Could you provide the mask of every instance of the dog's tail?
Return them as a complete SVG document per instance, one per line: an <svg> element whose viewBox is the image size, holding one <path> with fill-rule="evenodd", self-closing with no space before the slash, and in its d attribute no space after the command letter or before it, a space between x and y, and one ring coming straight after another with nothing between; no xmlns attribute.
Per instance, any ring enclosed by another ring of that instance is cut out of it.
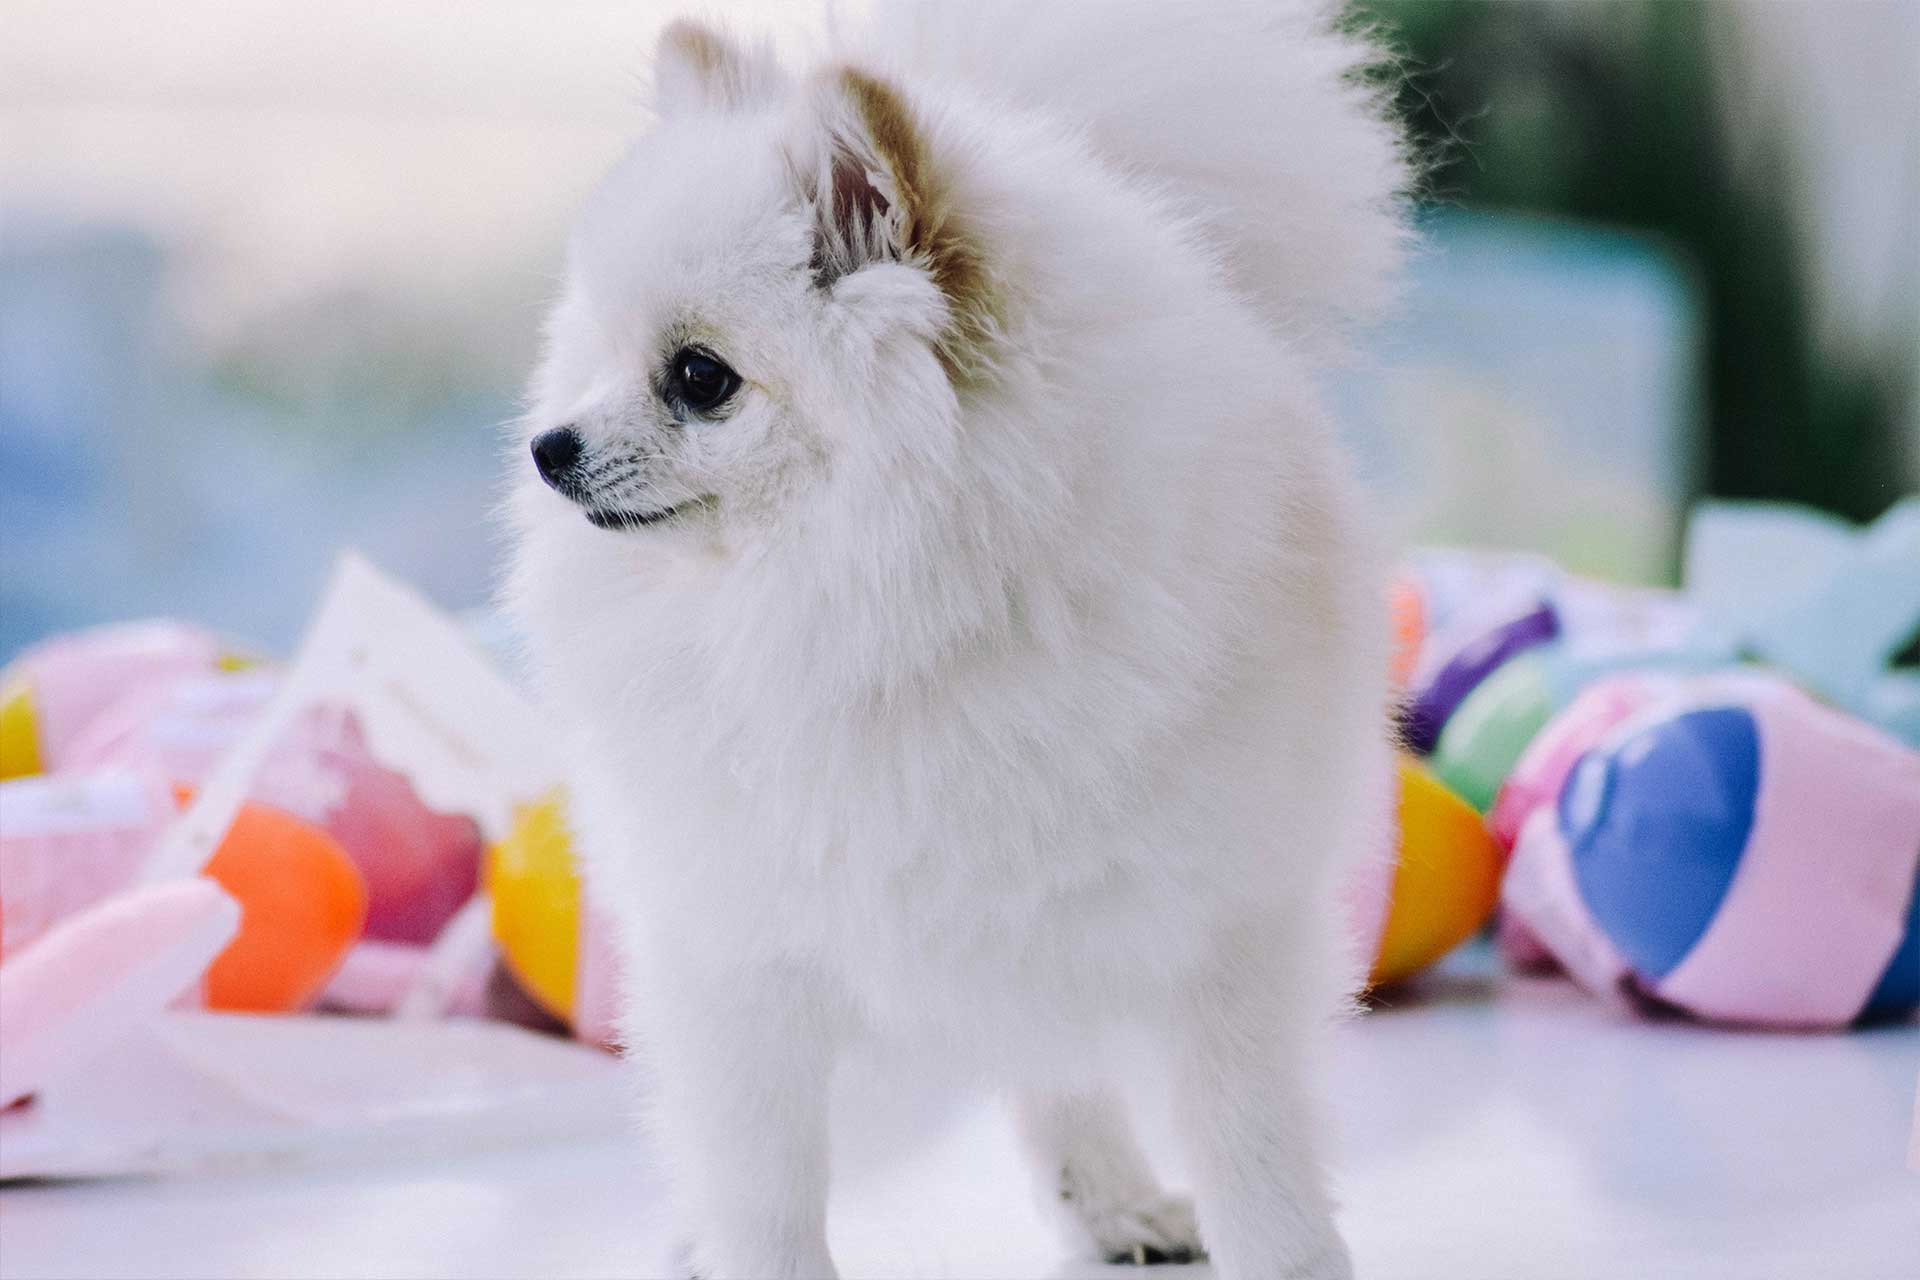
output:
<svg viewBox="0 0 1920 1280"><path fill-rule="evenodd" d="M1075 4L1018 0L899 0L880 9L882 28L911 59L1081 127L1103 155L1160 186L1205 230L1236 286L1286 333L1307 340L1335 339L1390 299L1407 240L1400 202L1409 181L1404 139L1385 109L1380 53L1361 35L1342 27L1333 0L1112 0Z"/></svg>

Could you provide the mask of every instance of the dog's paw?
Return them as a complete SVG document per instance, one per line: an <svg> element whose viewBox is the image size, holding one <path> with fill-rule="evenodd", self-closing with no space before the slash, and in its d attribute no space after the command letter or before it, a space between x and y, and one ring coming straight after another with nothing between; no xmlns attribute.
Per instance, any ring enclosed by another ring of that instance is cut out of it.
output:
<svg viewBox="0 0 1920 1280"><path fill-rule="evenodd" d="M1184 1264L1204 1259L1191 1200L1184 1196L1158 1195L1141 1202L1103 1207L1089 1214L1082 1205L1081 1220L1101 1257L1108 1263L1137 1265Z"/></svg>

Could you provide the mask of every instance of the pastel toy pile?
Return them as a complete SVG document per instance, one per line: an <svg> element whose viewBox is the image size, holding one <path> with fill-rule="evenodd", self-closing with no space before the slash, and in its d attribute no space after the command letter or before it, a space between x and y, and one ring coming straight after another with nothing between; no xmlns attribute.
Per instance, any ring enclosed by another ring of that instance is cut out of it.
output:
<svg viewBox="0 0 1920 1280"><path fill-rule="evenodd" d="M1793 508L1706 506L1689 527L1683 591L1625 590L1575 578L1536 556L1424 552L1394 594L1394 672L1406 710L1390 841L1348 886L1351 925L1376 987L1410 978L1499 915L1501 948L1516 965L1555 966L1605 998L1736 1024L1820 1029L1912 1015L1920 996L1920 680L1909 659L1920 624L1920 499L1905 500L1865 531ZM417 1018L463 1013L568 1029L589 1043L612 1044L619 973L609 931L578 876L546 726L450 619L349 555L292 662L263 662L183 623L142 623L51 638L0 672L0 1109L37 1094L142 1021L181 1006L272 1015L311 1010Z"/></svg>
<svg viewBox="0 0 1920 1280"><path fill-rule="evenodd" d="M557 1018L594 1042L610 1042L612 997L604 937L567 919L555 930L552 901L578 902L579 890L556 810L531 804L552 782L529 775L520 819L488 839L476 812L427 800L397 752L374 750L368 715L391 710L323 696L287 702L306 670L239 655L203 630L170 621L113 626L53 638L19 655L0 678L0 1108L34 1094L158 1011L181 1005L235 1013L471 1014L549 1025ZM213 816L204 849L175 866L183 840L192 843L198 793L228 790L240 765L241 791L231 811ZM476 796L499 789L479 776L468 784ZM285 728L250 746L270 718ZM396 699L418 709L437 695L424 694ZM568 964L551 959L564 932ZM365 571L374 591L395 590Z"/></svg>
<svg viewBox="0 0 1920 1280"><path fill-rule="evenodd" d="M1730 1024L1820 1029L1913 1014L1920 987L1920 672L1896 662L1920 633L1920 499L1906 499L1864 531L1800 509L1709 504L1689 526L1683 592L1624 591L1569 577L1535 557L1429 552L1411 577L1429 628L1408 683L1405 736L1444 782L1487 815L1488 831L1510 857L1500 887L1502 949L1518 964L1556 964L1591 991L1642 1008L1663 1008Z"/></svg>

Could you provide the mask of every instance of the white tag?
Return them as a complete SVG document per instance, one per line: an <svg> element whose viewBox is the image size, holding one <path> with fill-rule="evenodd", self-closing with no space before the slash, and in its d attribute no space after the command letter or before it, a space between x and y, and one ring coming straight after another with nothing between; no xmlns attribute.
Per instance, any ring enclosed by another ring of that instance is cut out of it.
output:
<svg viewBox="0 0 1920 1280"><path fill-rule="evenodd" d="M196 873L211 857L272 748L305 709L318 705L345 706L358 715L372 753L381 763L405 774L429 807L472 815L489 841L505 837L515 805L533 800L560 783L551 733L538 711L477 652L451 618L353 552L342 555L302 643L275 696L204 781L188 810L162 834L142 874L146 883Z"/></svg>

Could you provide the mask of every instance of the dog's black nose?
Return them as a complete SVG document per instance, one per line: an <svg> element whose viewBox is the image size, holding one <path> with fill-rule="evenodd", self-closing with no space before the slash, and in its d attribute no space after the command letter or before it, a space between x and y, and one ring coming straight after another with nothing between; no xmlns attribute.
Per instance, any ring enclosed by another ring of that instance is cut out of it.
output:
<svg viewBox="0 0 1920 1280"><path fill-rule="evenodd" d="M564 426L543 432L532 441L531 450L536 467L542 479L550 486L559 488L577 463L583 448L582 437L571 427Z"/></svg>

